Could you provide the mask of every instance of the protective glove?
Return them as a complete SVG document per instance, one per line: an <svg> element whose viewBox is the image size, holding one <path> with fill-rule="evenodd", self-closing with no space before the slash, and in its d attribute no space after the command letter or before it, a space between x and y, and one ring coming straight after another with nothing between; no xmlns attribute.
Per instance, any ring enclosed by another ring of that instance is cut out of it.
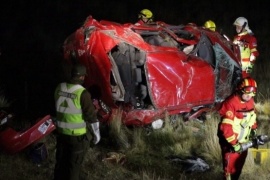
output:
<svg viewBox="0 0 270 180"><path fill-rule="evenodd" d="M250 60L252 62L256 60L256 57L252 54L251 53Z"/></svg>
<svg viewBox="0 0 270 180"><path fill-rule="evenodd" d="M257 133L257 129L251 129L251 130L249 137L250 141L251 140L255 138L256 138Z"/></svg>
<svg viewBox="0 0 270 180"><path fill-rule="evenodd" d="M99 122L94 122L96 123L91 123L91 126L94 137L93 139L93 143L96 144L100 141L101 138L100 135Z"/></svg>
<svg viewBox="0 0 270 180"><path fill-rule="evenodd" d="M252 73L253 68L253 64L251 64L246 68L246 72L250 74L251 73Z"/></svg>
<svg viewBox="0 0 270 180"><path fill-rule="evenodd" d="M233 145L233 151L236 153L242 153L243 149L242 151L242 147L240 143L236 143L238 144Z"/></svg>

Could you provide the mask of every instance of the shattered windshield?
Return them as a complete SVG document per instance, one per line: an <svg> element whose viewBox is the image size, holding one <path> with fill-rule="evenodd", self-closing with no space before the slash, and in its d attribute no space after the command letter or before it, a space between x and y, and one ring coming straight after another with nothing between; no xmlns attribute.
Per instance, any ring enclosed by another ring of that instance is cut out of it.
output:
<svg viewBox="0 0 270 180"><path fill-rule="evenodd" d="M240 73L239 74L241 73L239 65L232 59L220 45L221 44L216 43L213 47L216 58L216 64L214 74L215 72L216 78L216 102L220 102L224 100L226 97L230 95L240 79L236 77L240 77L240 76L236 74Z"/></svg>

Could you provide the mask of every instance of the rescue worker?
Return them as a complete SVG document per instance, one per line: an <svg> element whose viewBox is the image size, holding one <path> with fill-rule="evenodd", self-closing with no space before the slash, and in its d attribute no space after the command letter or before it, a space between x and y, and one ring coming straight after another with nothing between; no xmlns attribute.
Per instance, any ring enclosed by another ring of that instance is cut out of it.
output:
<svg viewBox="0 0 270 180"><path fill-rule="evenodd" d="M135 25L140 25L149 24L153 22L153 13L148 9L144 9L140 11L138 15L139 22L138 20L137 24L136 22Z"/></svg>
<svg viewBox="0 0 270 180"><path fill-rule="evenodd" d="M71 73L71 78L69 82L60 83L57 87L55 91L56 119L57 140L56 149L56 162L54 172L54 180L78 180L82 169L82 165L85 155L87 151L90 147L91 143L96 144L100 141L99 121L97 120L97 116L92 102L90 93L82 86L86 75L86 67L80 64L77 64L73 66Z"/></svg>
<svg viewBox="0 0 270 180"><path fill-rule="evenodd" d="M257 56L258 58L259 53L257 49L257 40L254 35L250 29L248 24L248 20L244 17L238 17L233 24L234 26L235 24L237 34L238 35L234 36L234 40L233 42L239 46L241 54L241 60L242 72L243 78L250 76L251 71L252 72Z"/></svg>
<svg viewBox="0 0 270 180"><path fill-rule="evenodd" d="M211 20L209 20L204 23L204 27L212 31L216 31L216 24Z"/></svg>
<svg viewBox="0 0 270 180"><path fill-rule="evenodd" d="M223 164L223 180L237 180L240 175L246 159L248 151L242 151L241 143L246 143L256 135L257 126L255 108L254 96L256 95L257 87L256 81L250 77L247 77L242 80L237 89L235 93L233 94L224 101L219 112L221 117L221 121L218 127L218 134L219 142L221 149Z"/></svg>

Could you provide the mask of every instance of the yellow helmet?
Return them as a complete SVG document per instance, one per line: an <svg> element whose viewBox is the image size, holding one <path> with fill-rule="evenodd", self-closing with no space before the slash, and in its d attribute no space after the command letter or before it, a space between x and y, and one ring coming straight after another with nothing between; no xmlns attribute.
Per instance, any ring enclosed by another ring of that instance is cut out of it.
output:
<svg viewBox="0 0 270 180"><path fill-rule="evenodd" d="M211 20L209 20L205 22L204 27L209 29L213 31L217 30L216 29L216 24Z"/></svg>
<svg viewBox="0 0 270 180"><path fill-rule="evenodd" d="M143 9L143 11L142 9L138 15L139 20L140 19L144 18L151 19L153 18L153 13L148 9Z"/></svg>

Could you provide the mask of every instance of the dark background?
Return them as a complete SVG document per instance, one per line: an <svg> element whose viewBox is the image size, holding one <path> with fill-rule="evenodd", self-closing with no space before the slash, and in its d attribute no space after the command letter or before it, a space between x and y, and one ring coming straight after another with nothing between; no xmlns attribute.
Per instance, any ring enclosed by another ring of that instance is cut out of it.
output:
<svg viewBox="0 0 270 180"><path fill-rule="evenodd" d="M54 109L53 92L56 85L61 81L59 65L62 59L61 48L66 37L82 25L87 16L91 15L98 20L109 20L124 23L137 21L137 15L140 10L146 8L150 9L154 14L155 20L162 21L171 24L186 24L192 22L202 26L206 20L211 19L216 23L218 30L232 38L235 32L235 28L232 24L237 17L242 16L247 18L251 29L257 37L260 55L257 64L262 64L268 60L269 28L270 19L267 1L261 0L255 2L243 1L230 1L206 0L202 1L196 0L131 0L95 0L11 0L1 4L0 20L1 24L0 33L0 46L1 50L0 63L0 81L1 93L6 95L9 100L13 102L12 107L16 113L27 113L41 116L54 113Z"/></svg>

